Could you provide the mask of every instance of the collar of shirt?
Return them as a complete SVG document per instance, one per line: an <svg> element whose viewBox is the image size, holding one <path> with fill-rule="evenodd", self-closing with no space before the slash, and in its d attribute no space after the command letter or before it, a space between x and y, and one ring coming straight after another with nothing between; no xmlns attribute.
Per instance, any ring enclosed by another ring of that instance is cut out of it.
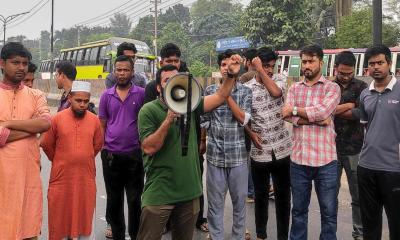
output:
<svg viewBox="0 0 400 240"><path fill-rule="evenodd" d="M0 83L0 88L7 90L14 90L14 87L11 85L7 84L2 81ZM22 81L18 86L17 90L22 90L24 86L22 83Z"/></svg>
<svg viewBox="0 0 400 240"><path fill-rule="evenodd" d="M392 91L395 84L396 84L397 80L393 74L391 80L389 83L386 87L385 90L390 89L388 90ZM375 86L375 80L373 80L370 85L369 87L369 91L376 91Z"/></svg>
<svg viewBox="0 0 400 240"><path fill-rule="evenodd" d="M324 84L328 81L322 74L321 76L316 83L312 84L314 85L318 83L320 83ZM308 86L306 81L305 78L300 82L300 83L306 86Z"/></svg>
<svg viewBox="0 0 400 240"><path fill-rule="evenodd" d="M232 91L230 92L234 92L238 90L238 85L241 84L241 82L240 84L237 80L235 84L235 86L234 84ZM222 87L222 79L216 83L216 89L217 91L220 87L221 85Z"/></svg>
<svg viewBox="0 0 400 240"><path fill-rule="evenodd" d="M113 87L107 90L106 90L108 95L113 95L117 97L119 97L116 91L116 89L117 85L114 85ZM133 84L132 84L129 90L129 93L134 93L138 92L138 91L137 87Z"/></svg>

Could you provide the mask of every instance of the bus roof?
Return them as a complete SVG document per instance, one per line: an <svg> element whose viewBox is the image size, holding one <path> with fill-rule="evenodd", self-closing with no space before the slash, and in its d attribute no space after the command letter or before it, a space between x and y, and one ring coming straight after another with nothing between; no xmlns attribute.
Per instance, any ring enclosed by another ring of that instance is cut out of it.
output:
<svg viewBox="0 0 400 240"><path fill-rule="evenodd" d="M151 51L147 44L144 42L138 40L126 38L115 37L111 37L111 38L101 40L92 42L85 43L78 47L63 49L59 52L63 52L82 49L100 46L111 45L113 49L117 49L118 45L124 42L134 43L138 51L138 53L147 54L151 55Z"/></svg>

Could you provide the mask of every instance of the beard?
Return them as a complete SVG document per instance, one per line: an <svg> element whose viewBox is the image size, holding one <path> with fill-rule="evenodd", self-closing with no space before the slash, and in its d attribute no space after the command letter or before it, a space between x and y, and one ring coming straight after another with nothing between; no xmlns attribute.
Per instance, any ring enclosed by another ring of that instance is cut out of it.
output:
<svg viewBox="0 0 400 240"><path fill-rule="evenodd" d="M125 88L129 86L131 83L130 79L126 81L127 82L117 80L117 86L121 88Z"/></svg>
<svg viewBox="0 0 400 240"><path fill-rule="evenodd" d="M86 112L86 110L80 110L82 109L76 110L72 109L75 117L79 119L81 119L85 116Z"/></svg>
<svg viewBox="0 0 400 240"><path fill-rule="evenodd" d="M304 71L304 76L307 80L311 80L315 78L317 75L318 77L318 75L320 71L320 69L316 69L315 71L309 70L311 69L307 69L305 70Z"/></svg>

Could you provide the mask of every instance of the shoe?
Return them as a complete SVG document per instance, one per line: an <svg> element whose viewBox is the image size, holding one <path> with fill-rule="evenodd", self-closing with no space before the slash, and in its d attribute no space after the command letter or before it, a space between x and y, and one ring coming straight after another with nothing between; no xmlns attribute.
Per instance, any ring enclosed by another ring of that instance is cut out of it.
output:
<svg viewBox="0 0 400 240"><path fill-rule="evenodd" d="M247 203L254 203L255 199L254 201L254 198L250 197L247 197L246 200Z"/></svg>

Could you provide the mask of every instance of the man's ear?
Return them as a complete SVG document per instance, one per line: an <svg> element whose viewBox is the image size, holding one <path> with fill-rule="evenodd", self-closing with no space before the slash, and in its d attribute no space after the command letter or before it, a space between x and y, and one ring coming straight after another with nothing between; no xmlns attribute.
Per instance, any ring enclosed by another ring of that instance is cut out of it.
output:
<svg viewBox="0 0 400 240"><path fill-rule="evenodd" d="M0 59L0 67L3 71L5 65L5 61L2 59Z"/></svg>

